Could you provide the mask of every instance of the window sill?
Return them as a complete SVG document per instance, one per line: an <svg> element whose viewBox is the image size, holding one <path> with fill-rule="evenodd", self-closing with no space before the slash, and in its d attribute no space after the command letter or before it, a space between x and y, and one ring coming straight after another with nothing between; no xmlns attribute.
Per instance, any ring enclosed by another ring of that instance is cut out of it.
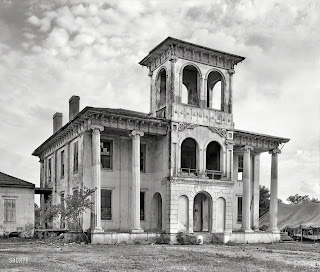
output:
<svg viewBox="0 0 320 272"><path fill-rule="evenodd" d="M114 170L112 169L105 168L101 168L102 171L109 172L114 172Z"/></svg>
<svg viewBox="0 0 320 272"><path fill-rule="evenodd" d="M113 220L111 218L110 220L106 219L101 219L101 222L113 222Z"/></svg>

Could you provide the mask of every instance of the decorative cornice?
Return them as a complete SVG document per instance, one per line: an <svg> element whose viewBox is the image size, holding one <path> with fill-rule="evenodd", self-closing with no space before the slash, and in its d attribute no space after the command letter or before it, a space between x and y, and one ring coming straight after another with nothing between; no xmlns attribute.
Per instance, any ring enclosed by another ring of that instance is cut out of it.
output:
<svg viewBox="0 0 320 272"><path fill-rule="evenodd" d="M177 177L173 177L168 181L172 184L186 184L203 185L220 186L227 187L231 187L233 186L235 182L230 180L219 180L205 179L197 178L199 179L193 178L187 178Z"/></svg>
<svg viewBox="0 0 320 272"><path fill-rule="evenodd" d="M170 60L174 57L204 64L221 68L230 70L238 63L244 60L245 58L240 56L224 52L184 41L169 37L152 50L150 52L139 64L146 66L152 71L164 63L165 61Z"/></svg>

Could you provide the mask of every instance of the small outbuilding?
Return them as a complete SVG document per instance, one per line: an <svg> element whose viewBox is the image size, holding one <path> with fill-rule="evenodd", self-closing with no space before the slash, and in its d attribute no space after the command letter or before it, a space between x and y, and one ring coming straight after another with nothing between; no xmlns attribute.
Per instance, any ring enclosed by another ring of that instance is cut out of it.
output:
<svg viewBox="0 0 320 272"><path fill-rule="evenodd" d="M35 185L31 183L12 176L8 175L4 173L0 172L0 236L5 235L15 234L24 237L28 237L33 236L34 230L34 195Z"/></svg>

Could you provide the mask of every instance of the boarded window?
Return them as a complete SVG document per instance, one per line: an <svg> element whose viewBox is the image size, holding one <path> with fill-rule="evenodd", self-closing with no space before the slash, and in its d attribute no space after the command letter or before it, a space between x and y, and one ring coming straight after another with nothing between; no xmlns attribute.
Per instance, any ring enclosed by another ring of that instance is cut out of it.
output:
<svg viewBox="0 0 320 272"><path fill-rule="evenodd" d="M101 189L101 220L111 220L112 218L112 201L111 203L112 192L111 190L103 189Z"/></svg>
<svg viewBox="0 0 320 272"><path fill-rule="evenodd" d="M102 141L100 142L101 154L101 165L103 169L112 169L112 164L113 150L113 146L112 141L108 140L109 141Z"/></svg>
<svg viewBox="0 0 320 272"><path fill-rule="evenodd" d="M78 172L78 142L76 142L74 143L73 162L73 172Z"/></svg>
<svg viewBox="0 0 320 272"><path fill-rule="evenodd" d="M5 199L4 202L4 221L7 222L15 222L16 220L16 200L14 199Z"/></svg>
<svg viewBox="0 0 320 272"><path fill-rule="evenodd" d="M240 155L238 157L238 180L243 180L243 157L244 156Z"/></svg>
<svg viewBox="0 0 320 272"><path fill-rule="evenodd" d="M145 220L145 192L140 192L140 220Z"/></svg>
<svg viewBox="0 0 320 272"><path fill-rule="evenodd" d="M65 150L61 151L60 164L61 178L63 178L65 173L65 169L64 158L64 151Z"/></svg>
<svg viewBox="0 0 320 272"><path fill-rule="evenodd" d="M141 144L140 147L140 171L144 173L146 172L146 144Z"/></svg>
<svg viewBox="0 0 320 272"><path fill-rule="evenodd" d="M237 223L241 223L242 221L242 197L238 197L238 202L237 217Z"/></svg>
<svg viewBox="0 0 320 272"><path fill-rule="evenodd" d="M48 162L48 178L47 176L48 179L49 184L51 182L52 174L52 170L51 159L49 159Z"/></svg>

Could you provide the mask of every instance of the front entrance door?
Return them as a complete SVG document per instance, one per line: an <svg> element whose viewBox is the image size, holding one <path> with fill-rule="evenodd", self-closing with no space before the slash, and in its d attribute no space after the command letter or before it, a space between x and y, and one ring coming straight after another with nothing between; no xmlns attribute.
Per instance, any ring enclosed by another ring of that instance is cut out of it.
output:
<svg viewBox="0 0 320 272"><path fill-rule="evenodd" d="M209 231L209 218L210 212L209 201L207 197L202 193L198 193L194 199L194 203L193 218L194 222L193 227L194 232Z"/></svg>

